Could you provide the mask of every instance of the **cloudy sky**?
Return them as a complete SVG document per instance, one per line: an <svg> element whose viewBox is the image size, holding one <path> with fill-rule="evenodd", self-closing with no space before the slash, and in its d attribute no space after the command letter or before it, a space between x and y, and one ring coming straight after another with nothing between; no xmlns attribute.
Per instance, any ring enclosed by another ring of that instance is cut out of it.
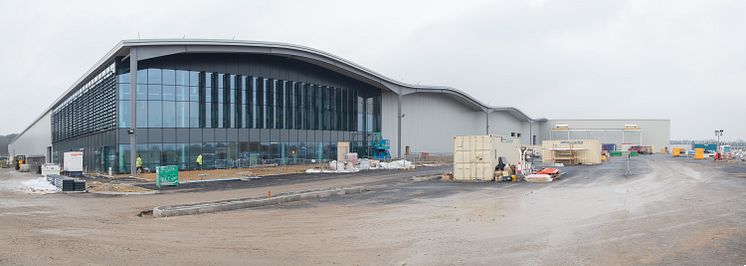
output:
<svg viewBox="0 0 746 266"><path fill-rule="evenodd" d="M46 107L120 40L142 38L219 38L286 42L317 48L342 57L398 80L413 83L451 86L467 92L490 105L519 107L532 117L561 118L671 118L672 139L712 138L714 128L724 128L727 139L746 139L746 15L746 1L423 1L190 1L149 1L104 2L100 1L1 1L0 6L0 111L0 134L21 132Z"/></svg>

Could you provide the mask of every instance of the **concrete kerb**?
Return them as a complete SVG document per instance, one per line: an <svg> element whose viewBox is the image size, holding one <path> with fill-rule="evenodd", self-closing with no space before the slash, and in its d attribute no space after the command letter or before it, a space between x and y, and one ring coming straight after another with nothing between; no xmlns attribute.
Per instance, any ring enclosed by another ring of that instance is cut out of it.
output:
<svg viewBox="0 0 746 266"><path fill-rule="evenodd" d="M111 195L153 195L158 194L161 192L155 190L151 190L149 191L128 192L103 191L87 191L87 192L92 194Z"/></svg>
<svg viewBox="0 0 746 266"><path fill-rule="evenodd" d="M165 217L187 215L199 214L258 207L274 205L295 201L314 199L340 195L359 193L368 190L364 187L360 186L345 188L329 188L321 190L316 190L295 192L283 193L269 198L265 197L257 198L246 198L207 202L194 203L190 204L157 206L153 210L153 217Z"/></svg>

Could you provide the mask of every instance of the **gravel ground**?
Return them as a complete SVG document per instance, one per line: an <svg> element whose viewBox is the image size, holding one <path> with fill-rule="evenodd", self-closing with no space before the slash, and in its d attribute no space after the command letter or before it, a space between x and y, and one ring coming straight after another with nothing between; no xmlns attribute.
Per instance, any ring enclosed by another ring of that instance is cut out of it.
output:
<svg viewBox="0 0 746 266"><path fill-rule="evenodd" d="M417 265L540 264L559 265L679 264L690 265L744 265L746 257L746 178L734 175L746 169L740 164L721 165L706 161L658 156L633 157L632 175L624 176L626 165L619 157L604 165L564 167L566 174L563 179L550 183L461 183L437 181L411 182L412 172L403 171L330 177L287 177L253 187L249 185L211 189L199 187L146 196L107 196L84 194L27 194L1 188L25 176L0 170L0 265L29 264L171 264L188 265L221 264L304 265L308 264ZM256 209L249 209L201 215L165 218L137 217L140 211L159 205L264 195L268 191L278 192L329 186L362 185L374 187L371 192ZM433 174L447 169L429 169Z"/></svg>

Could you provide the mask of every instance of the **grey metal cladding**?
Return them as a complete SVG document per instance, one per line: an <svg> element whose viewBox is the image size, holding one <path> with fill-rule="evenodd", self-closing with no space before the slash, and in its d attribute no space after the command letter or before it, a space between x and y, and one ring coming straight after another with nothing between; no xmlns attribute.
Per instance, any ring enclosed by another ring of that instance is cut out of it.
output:
<svg viewBox="0 0 746 266"><path fill-rule="evenodd" d="M159 128L151 128L149 129L148 130L148 143L162 143L163 141L163 130Z"/></svg>
<svg viewBox="0 0 746 266"><path fill-rule="evenodd" d="M189 131L189 138L191 143L201 143L202 141L202 135L203 129L199 128L190 128Z"/></svg>
<svg viewBox="0 0 746 266"><path fill-rule="evenodd" d="M214 131L214 140L217 141L226 141L227 139L227 129L223 128L215 128Z"/></svg>
<svg viewBox="0 0 746 266"><path fill-rule="evenodd" d="M176 143L189 143L190 141L190 129L186 128L177 128L176 131Z"/></svg>
<svg viewBox="0 0 746 266"><path fill-rule="evenodd" d="M205 140L214 140L215 138L215 129L210 128L206 128L202 130L203 138Z"/></svg>
<svg viewBox="0 0 746 266"><path fill-rule="evenodd" d="M238 141L239 139L239 134L238 129L230 128L229 129L225 129L226 131L226 139L229 141Z"/></svg>

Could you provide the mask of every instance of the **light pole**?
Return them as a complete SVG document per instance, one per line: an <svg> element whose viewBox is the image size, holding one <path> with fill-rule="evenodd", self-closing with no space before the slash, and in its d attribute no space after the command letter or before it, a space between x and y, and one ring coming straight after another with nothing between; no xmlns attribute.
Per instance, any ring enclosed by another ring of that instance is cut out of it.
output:
<svg viewBox="0 0 746 266"><path fill-rule="evenodd" d="M720 137L723 135L724 130L720 129L719 130L715 130L715 134L717 138L716 148L716 152L719 152Z"/></svg>

